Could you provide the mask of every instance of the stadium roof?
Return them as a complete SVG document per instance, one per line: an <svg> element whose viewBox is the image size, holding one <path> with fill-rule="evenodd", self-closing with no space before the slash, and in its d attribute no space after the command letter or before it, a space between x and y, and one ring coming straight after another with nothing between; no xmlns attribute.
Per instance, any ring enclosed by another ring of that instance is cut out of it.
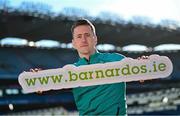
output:
<svg viewBox="0 0 180 116"><path fill-rule="evenodd" d="M24 5L31 10L27 9L23 10L8 8L9 7L0 8L0 39L7 37L25 38L29 41L37 41L43 38L52 38L52 40L58 41L62 43L70 43L72 38L71 31L70 33L71 26L74 20L80 18L79 14L84 13L80 9L70 8L65 8L62 13L55 16L53 13L49 12L45 8L46 13L37 10L40 8L38 7L34 10L26 4ZM106 13L102 13L99 17L91 17L84 15L84 17L90 19L95 25L97 31L98 39L99 44L111 44L117 46L123 46L133 44L137 44L144 45L148 47L154 47L160 44L166 44L173 43L171 44L180 43L180 38L179 40L180 32L180 27L177 26L175 22L167 20L162 21L162 24L154 25L145 21L143 17L135 17L133 21L128 22L120 18L117 18L116 15ZM105 19L102 17L114 17L118 19L116 21L109 19Z"/></svg>

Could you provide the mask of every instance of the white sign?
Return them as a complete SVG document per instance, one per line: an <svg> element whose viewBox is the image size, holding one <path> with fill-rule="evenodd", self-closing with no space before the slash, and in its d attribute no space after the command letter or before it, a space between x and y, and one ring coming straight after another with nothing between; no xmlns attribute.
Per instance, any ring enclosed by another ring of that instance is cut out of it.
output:
<svg viewBox="0 0 180 116"><path fill-rule="evenodd" d="M85 65L77 67L73 65L67 65L62 68L52 69L39 71L37 72L24 72L19 75L18 80L23 89L26 93L41 91L45 91L53 89L55 90L59 89L80 87L96 85L107 84L123 82L137 81L141 80L145 80L161 78L166 78L172 73L173 67L171 60L168 57L164 56L155 55L151 55L148 59L140 60L129 58L125 58L121 61L111 62L100 64Z"/></svg>

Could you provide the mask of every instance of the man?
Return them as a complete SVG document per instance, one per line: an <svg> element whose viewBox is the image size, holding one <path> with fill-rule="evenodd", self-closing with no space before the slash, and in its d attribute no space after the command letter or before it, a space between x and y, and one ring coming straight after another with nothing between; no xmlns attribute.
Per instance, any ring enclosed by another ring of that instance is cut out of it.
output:
<svg viewBox="0 0 180 116"><path fill-rule="evenodd" d="M73 89L73 93L78 111L79 111L80 115L125 115L127 114L126 109L127 111L126 98L126 84L123 82L119 83L111 84L98 85L94 86L82 87L75 88ZM82 20L77 20L74 24L71 29L73 38L72 41L73 46L77 51L79 55L79 59L80 60L73 64L76 66L87 65L93 64L117 61L119 61L126 57L125 56L115 53L99 53L96 49L97 41L98 37L97 39L95 28L91 22L86 19L80 19ZM30 69L31 72L36 72L41 69ZM149 57L145 56L140 57L137 59L146 59ZM38 93L42 93L41 91Z"/></svg>
<svg viewBox="0 0 180 116"><path fill-rule="evenodd" d="M126 92L126 86L124 82L120 83L99 85L95 86L81 87L75 88L73 89L73 93L78 111L79 111L80 115L126 115L126 108L127 110L126 104L126 100L125 96ZM115 53L99 53L96 49L97 41L98 37L97 39L95 28L91 22L85 19L81 19L83 20L77 20L72 27L72 35L73 37L72 42L73 46L77 51L79 55L79 61L74 64L75 66L88 65L92 64L109 62L118 61L122 60L124 57L123 55Z"/></svg>

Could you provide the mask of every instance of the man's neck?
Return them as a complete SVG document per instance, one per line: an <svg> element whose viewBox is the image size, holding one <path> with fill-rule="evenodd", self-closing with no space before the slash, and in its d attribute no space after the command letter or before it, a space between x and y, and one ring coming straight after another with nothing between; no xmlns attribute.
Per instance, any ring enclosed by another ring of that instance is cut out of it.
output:
<svg viewBox="0 0 180 116"><path fill-rule="evenodd" d="M91 58L89 57L97 51L95 50L93 50L93 51L89 53L85 53L83 54L79 53L80 58L86 58L88 60Z"/></svg>

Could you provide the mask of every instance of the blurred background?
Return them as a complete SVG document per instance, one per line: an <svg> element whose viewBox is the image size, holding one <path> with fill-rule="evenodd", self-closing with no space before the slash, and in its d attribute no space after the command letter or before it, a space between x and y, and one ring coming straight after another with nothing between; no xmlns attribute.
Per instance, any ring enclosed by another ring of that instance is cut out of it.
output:
<svg viewBox="0 0 180 116"><path fill-rule="evenodd" d="M128 57L136 58L143 55L147 55L156 54L168 56L173 61L173 72L168 78L146 81L144 83L136 82L131 82L127 83L127 95L128 115L147 115L151 114L155 115L175 115L180 114L180 1L178 0L122 0L97 0L99 1L91 0L0 0L0 115L4 114L13 115L76 115L78 114L71 90L72 89L58 90L53 90L45 92L41 94L33 93L29 94L25 94L18 83L18 76L21 72L38 67L44 69L60 68L67 64L72 64L78 60L78 56L76 52L72 47L71 40L72 36L70 30L74 21L80 18L86 18L93 22L97 30L98 42L97 49L101 52L115 52L120 53Z"/></svg>

